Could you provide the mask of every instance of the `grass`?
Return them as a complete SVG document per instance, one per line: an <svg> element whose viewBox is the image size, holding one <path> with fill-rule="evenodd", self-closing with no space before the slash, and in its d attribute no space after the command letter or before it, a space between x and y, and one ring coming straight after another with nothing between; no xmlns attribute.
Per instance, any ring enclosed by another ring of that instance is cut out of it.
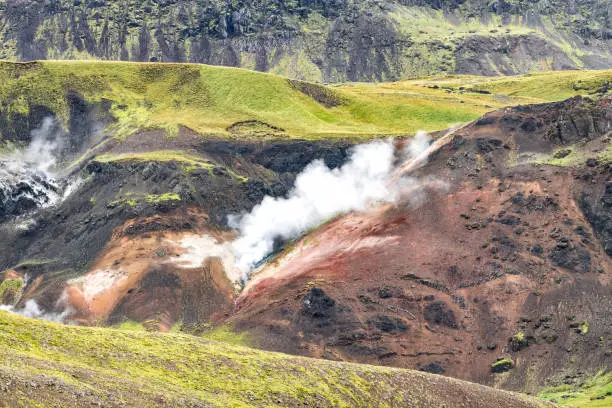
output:
<svg viewBox="0 0 612 408"><path fill-rule="evenodd" d="M597 159L603 163L612 163L612 143L605 151L600 153L597 157Z"/></svg>
<svg viewBox="0 0 612 408"><path fill-rule="evenodd" d="M434 85L456 91L461 89L470 94L470 90L491 92L488 96L503 95L524 103L537 103L563 100L576 95L586 95L599 89L607 83L612 83L612 70L575 70L573 71L559 71L534 73L519 76L485 77L466 75L455 75L420 79L406 82L416 84L433 86Z"/></svg>
<svg viewBox="0 0 612 408"><path fill-rule="evenodd" d="M147 162L151 161L164 162L168 162L173 161L184 165L188 168L208 168L212 166L212 164L195 155L190 154L182 151L174 150L162 150L160 151L153 151L138 153L112 154L104 154L96 157L96 161L103 162L126 161Z"/></svg>
<svg viewBox="0 0 612 408"><path fill-rule="evenodd" d="M607 372L602 370L583 384L577 386L565 384L559 386L548 388L540 393L539 397L556 403L560 405L567 405L587 408L608 407L612 406L612 372Z"/></svg>
<svg viewBox="0 0 612 408"><path fill-rule="evenodd" d="M580 58L593 52L588 51L575 41L564 26L557 24L566 18L561 7L554 12L540 13L540 25L526 24L524 8L523 16L515 15L510 18L492 13L487 14L487 18L483 19L478 13L470 13L467 8L462 7L449 18L449 12L442 10L437 10L427 7L416 7L395 5L389 15L400 31L410 37L414 44L410 50L418 49L418 58L406 61L404 76L413 76L421 71L428 72L444 71L453 72L455 65L455 56L452 52L469 37L478 36L492 38L496 38L501 42L508 41L507 38L528 35L545 38L555 46L559 47L564 54L574 62L577 67L581 67L585 64ZM506 61L501 63L522 72L550 70L552 66L552 58L543 58L524 61L513 59L506 53ZM501 67L499 61L488 60L491 70L499 73ZM445 47L417 47L422 44L427 45L435 41L442 43ZM520 4L524 7L528 3L521 1L508 3ZM555 15L556 11L562 14Z"/></svg>
<svg viewBox="0 0 612 408"><path fill-rule="evenodd" d="M256 350L182 334L165 334L140 331L131 325L125 330L106 328L68 326L34 320L0 311L0 383L8 386L2 397L7 406L83 406L92 401L106 402L110 405L145 406L193 406L197 405L232 407L261 406L319 406L324 407L375 406L449 406L450 401L467 401L469 406L539 406L538 400L449 378L405 370L310 359Z"/></svg>
<svg viewBox="0 0 612 408"><path fill-rule="evenodd" d="M156 204L174 201L180 201L181 199L179 195L175 193L173 193L167 192L169 193L160 194L162 195L151 194L147 196L147 200L149 203Z"/></svg>
<svg viewBox="0 0 612 408"><path fill-rule="evenodd" d="M123 322L116 326L117 329L124 331L146 331L146 329L141 323L130 320L127 320Z"/></svg>
<svg viewBox="0 0 612 408"><path fill-rule="evenodd" d="M137 194L129 192L119 197L115 200L108 203L108 207L112 208L121 206L134 207L140 203L146 202L150 204L164 204L181 201L181 198L179 194L171 192L167 192L160 194Z"/></svg>
<svg viewBox="0 0 612 408"><path fill-rule="evenodd" d="M96 157L96 161L108 163L111 162L132 161L137 162L175 162L182 166L184 173L190 173L199 169L207 169L210 174L214 176L213 169L214 165L210 162L198 156L179 150L156 150L154 151L134 153L114 154L107 153ZM226 169L231 176L242 182L247 182L247 178L231 170Z"/></svg>
<svg viewBox="0 0 612 408"><path fill-rule="evenodd" d="M587 93L599 84L612 79L612 71L574 71L570 73L555 72L500 79L466 76L441 77L381 84L347 84L326 89L322 94L333 93L340 104L333 107L326 107L282 77L240 69L191 64L160 64L74 61L68 62L45 61L23 64L0 62L0 98L3 102L3 112L9 119L28 114L34 106L44 106L55 113L67 125L69 117L69 108L66 96L68 90L82 95L89 103L109 103L115 122L107 129L119 138L125 138L140 129L165 129L167 137L175 137L181 127L187 127L202 135L215 135L228 138L266 137L263 131L233 133L231 126L244 121L259 121L274 129L274 136L315 139L324 138L367 138L391 135L411 135L420 129L430 131L444 129L451 125L472 120L491 109L512 104L557 100L581 93ZM492 91L490 95L459 90L467 84L476 89ZM430 88L431 84L441 84L450 89ZM581 81L577 90L575 84Z"/></svg>
<svg viewBox="0 0 612 408"><path fill-rule="evenodd" d="M5 298L5 294L6 295L10 296L11 303L14 304L18 302L23 288L23 281L20 279L4 279L0 284L0 305Z"/></svg>

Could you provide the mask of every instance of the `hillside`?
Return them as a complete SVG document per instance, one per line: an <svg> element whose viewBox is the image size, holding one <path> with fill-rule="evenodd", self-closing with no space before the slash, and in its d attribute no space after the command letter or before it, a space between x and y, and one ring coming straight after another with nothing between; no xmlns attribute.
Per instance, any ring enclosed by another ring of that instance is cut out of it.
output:
<svg viewBox="0 0 612 408"><path fill-rule="evenodd" d="M44 211L34 225L22 224L27 233L9 223L2 223L7 239L0 244L0 267L41 278L30 293L45 300L46 308L52 307L63 288L56 283L83 275L101 261L104 246L112 257L114 241L134 236L135 225L143 231L160 228L158 214L179 210L163 227L183 232L169 238L179 243L187 226L194 233L227 229L227 215L249 210L266 195L281 196L288 192L296 176L314 159L323 159L329 167L339 167L346 159L350 145L366 139L391 135L410 136L420 129L436 131L474 119L490 109L516 104L555 101L575 95L603 96L612 80L612 71L580 71L544 73L510 78L491 78L468 76L432 77L426 79L380 84L348 84L336 87L326 87L239 69L183 64L102 63L48 61L24 64L0 63L0 134L6 155L30 145L41 131L54 142L44 159L55 165L51 189L33 175L19 174L41 190L39 197L9 176L6 196L0 196L0 220L27 213L74 182L79 185L80 193L69 197L58 207ZM210 310L194 320L206 320L211 316ZM181 211L189 211L191 221L185 222ZM224 294L233 292L223 282ZM130 258L139 246L136 238ZM55 279L41 279L50 272ZM127 249L122 243L114 251ZM177 311L186 307L174 305Z"/></svg>
<svg viewBox="0 0 612 408"><path fill-rule="evenodd" d="M555 101L575 95L587 95L606 91L612 79L612 71L577 71L539 74L508 79L463 76L434 78L378 85L352 84L335 87L327 87L244 70L197 65L105 63L83 62L43 62L22 64L0 63L0 92L3 102L0 108L0 130L3 140L26 140L45 115L58 117L64 127L75 133L84 132L83 127L106 127L105 131L123 139L136 131L156 129L173 139L182 127L200 134L236 139L255 138L290 138L313 139L364 138L394 135L400 136L413 134L418 130L435 131L475 119L490 109L516 104Z"/></svg>
<svg viewBox="0 0 612 408"><path fill-rule="evenodd" d="M434 375L404 370L307 359L259 351L185 335L124 331L108 329L72 327L38 321L0 312L0 359L0 406L48 406L57 404L63 407L79 407L90 405L143 407L148 406L221 407L320 406L378 406L383 407L406 406L433 407L446 406L474 408L494 406L511 408L548 406L543 402L524 396Z"/></svg>
<svg viewBox="0 0 612 408"><path fill-rule="evenodd" d="M542 387L551 387L550 397L585 403L585 396L570 396L570 391L592 383L594 406L609 406L612 396L609 392L609 363L610 257L612 253L611 196L612 192L610 133L612 126L610 97L595 101L577 97L558 103L522 106L494 111L436 141L437 147L420 166L400 167L408 181L408 193L398 201L335 217L286 246L255 271L237 301L237 311L228 320L238 333L245 333L261 348L316 357L413 368L522 391L539 392ZM509 364L503 370L490 370L501 357Z"/></svg>
<svg viewBox="0 0 612 408"><path fill-rule="evenodd" d="M320 374L335 380L325 383L278 367L306 361L305 376L316 368L359 367L338 362L317 362L219 345L187 334L237 341L259 349L323 359L421 370L567 402L598 398L594 404L608 404L610 255L612 251L610 149L612 71L556 71L509 77L445 75L388 83L349 83L326 86L241 69L190 64L153 64L119 62L45 61L0 64L0 308L33 317L101 328L63 327L1 315L4 377L19 378L14 398L41 398L48 393L61 405L79 404L72 396L147 406L158 399L159 390L169 388L169 406L226 402L328 405L386 400L390 392L425 404L455 406L456 390L411 393L410 383L426 377L428 383L465 384L396 369L354 368L372 373L374 388L365 392L361 382L336 383L336 372ZM272 208L256 226L253 243L267 245L240 270L236 242L248 235L237 220L262 208ZM220 364L210 354L239 359L244 377L217 382L207 374ZM270 373L267 378L250 369L259 358ZM70 376L59 373L64 364L76 367ZM43 373L59 385L41 386ZM147 329L136 334L107 327ZM363 202L361 190L376 193ZM288 234L269 227L294 228ZM424 402L415 398L443 398Z"/></svg>
<svg viewBox="0 0 612 408"><path fill-rule="evenodd" d="M462 1L452 0L319 0L313 1L273 0L247 1L243 0L149 1L69 1L1 0L0 5L0 58L25 61L43 59L90 59L150 62L191 62L240 67L279 74L298 79L323 82L364 81L392 81L426 75L457 73L482 75L519 74L537 71L610 67L611 32L607 0Z"/></svg>

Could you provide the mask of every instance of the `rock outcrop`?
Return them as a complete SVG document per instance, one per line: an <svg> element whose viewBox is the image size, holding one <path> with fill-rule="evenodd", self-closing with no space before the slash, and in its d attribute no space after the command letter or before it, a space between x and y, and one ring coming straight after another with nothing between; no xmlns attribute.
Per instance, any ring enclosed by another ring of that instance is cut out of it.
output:
<svg viewBox="0 0 612 408"><path fill-rule="evenodd" d="M284 74L294 78L326 82L395 80L408 77L444 73L465 73L486 75L513 74L552 69L600 68L611 66L610 43L612 35L606 0L546 1L542 0L529 2L489 1L364 1L342 0L306 1L265 0L260 2L219 0L177 1L76 1L58 0L50 2L9 0L0 4L0 58L24 60L94 58L108 60L167 62L190 62L241 67Z"/></svg>

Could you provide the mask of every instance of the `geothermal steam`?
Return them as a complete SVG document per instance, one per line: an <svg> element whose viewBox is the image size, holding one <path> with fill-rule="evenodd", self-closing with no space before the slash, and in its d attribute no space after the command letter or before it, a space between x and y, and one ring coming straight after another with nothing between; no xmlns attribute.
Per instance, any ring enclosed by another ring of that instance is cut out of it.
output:
<svg viewBox="0 0 612 408"><path fill-rule="evenodd" d="M48 117L43 120L41 127L31 131L31 142L28 147L17 155L20 160L33 166L42 172L49 174L55 166L60 153L64 146L63 140L59 136L57 130L57 122L52 118Z"/></svg>
<svg viewBox="0 0 612 408"><path fill-rule="evenodd" d="M330 169L320 160L313 161L297 176L294 187L285 198L276 198L268 196L249 213L238 216L229 216L230 225L239 231L239 237L233 244L237 268L247 275L254 266L274 250L274 244L277 239L289 240L298 236L313 227L339 214L357 210L364 210L374 202L393 202L398 199L406 178L400 180L394 176L396 153L403 159L410 160L418 156L429 147L430 139L426 133L420 131L403 151L397 153L392 140L377 141L357 146L353 149L350 158L340 169Z"/></svg>
<svg viewBox="0 0 612 408"><path fill-rule="evenodd" d="M72 309L68 308L60 313L56 313L48 312L43 311L35 300L30 299L25 302L23 309L17 309L13 306L5 305L0 305L0 310L1 310L20 315L25 317L56 322L64 322L67 317L72 313Z"/></svg>
<svg viewBox="0 0 612 408"><path fill-rule="evenodd" d="M40 128L31 131L31 142L26 148L0 156L0 218L20 215L39 207L43 207L55 204L62 198L62 189L65 197L72 190L73 184L65 188L59 183L54 173L59 155L64 146L59 132L57 123L51 118L45 118Z"/></svg>

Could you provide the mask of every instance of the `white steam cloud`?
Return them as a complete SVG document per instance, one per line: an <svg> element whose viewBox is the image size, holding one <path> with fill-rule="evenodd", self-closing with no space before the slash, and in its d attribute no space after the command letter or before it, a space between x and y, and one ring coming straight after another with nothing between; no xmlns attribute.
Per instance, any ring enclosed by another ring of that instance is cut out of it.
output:
<svg viewBox="0 0 612 408"><path fill-rule="evenodd" d="M296 237L313 227L339 214L357 210L364 210L374 202L394 202L399 199L406 183L412 187L418 182L394 177L395 168L394 163L398 155L409 160L417 157L427 149L432 139L424 132L419 132L402 152L396 152L393 140L377 141L357 146L353 150L349 160L339 169L330 169L320 160L315 160L298 175L293 188L286 198L276 198L268 196L248 214L229 216L230 225L239 232L239 238L232 243L236 259L236 267L246 274L260 261L273 251L275 239L280 238L288 240Z"/></svg>
<svg viewBox="0 0 612 408"><path fill-rule="evenodd" d="M47 312L43 311L35 300L30 299L26 301L23 309L17 309L13 306L5 305L0 305L0 310L1 310L20 315L29 318L33 318L55 322L59 322L63 323L68 316L72 313L72 310L68 308L60 313L55 313Z"/></svg>
<svg viewBox="0 0 612 408"><path fill-rule="evenodd" d="M18 203L34 203L27 206L26 211L33 210L32 206L39 208L52 206L64 199L78 188L80 181L79 177L75 181L63 180L58 170L58 160L65 145L65 139L56 120L47 116L43 121L40 127L31 131L31 140L29 145L20 150L16 150L0 154L0 210L4 208L8 215L20 215L22 206Z"/></svg>
<svg viewBox="0 0 612 408"><path fill-rule="evenodd" d="M56 165L60 153L64 146L63 139L59 137L57 130L57 123L52 117L45 117L40 127L31 131L31 141L27 148L19 153L19 157L22 161L34 166L39 170L49 175Z"/></svg>
<svg viewBox="0 0 612 408"><path fill-rule="evenodd" d="M409 143L404 150L405 159L409 160L417 157L427 150L431 143L431 136L426 132L422 131L418 131L415 136L411 139Z"/></svg>

